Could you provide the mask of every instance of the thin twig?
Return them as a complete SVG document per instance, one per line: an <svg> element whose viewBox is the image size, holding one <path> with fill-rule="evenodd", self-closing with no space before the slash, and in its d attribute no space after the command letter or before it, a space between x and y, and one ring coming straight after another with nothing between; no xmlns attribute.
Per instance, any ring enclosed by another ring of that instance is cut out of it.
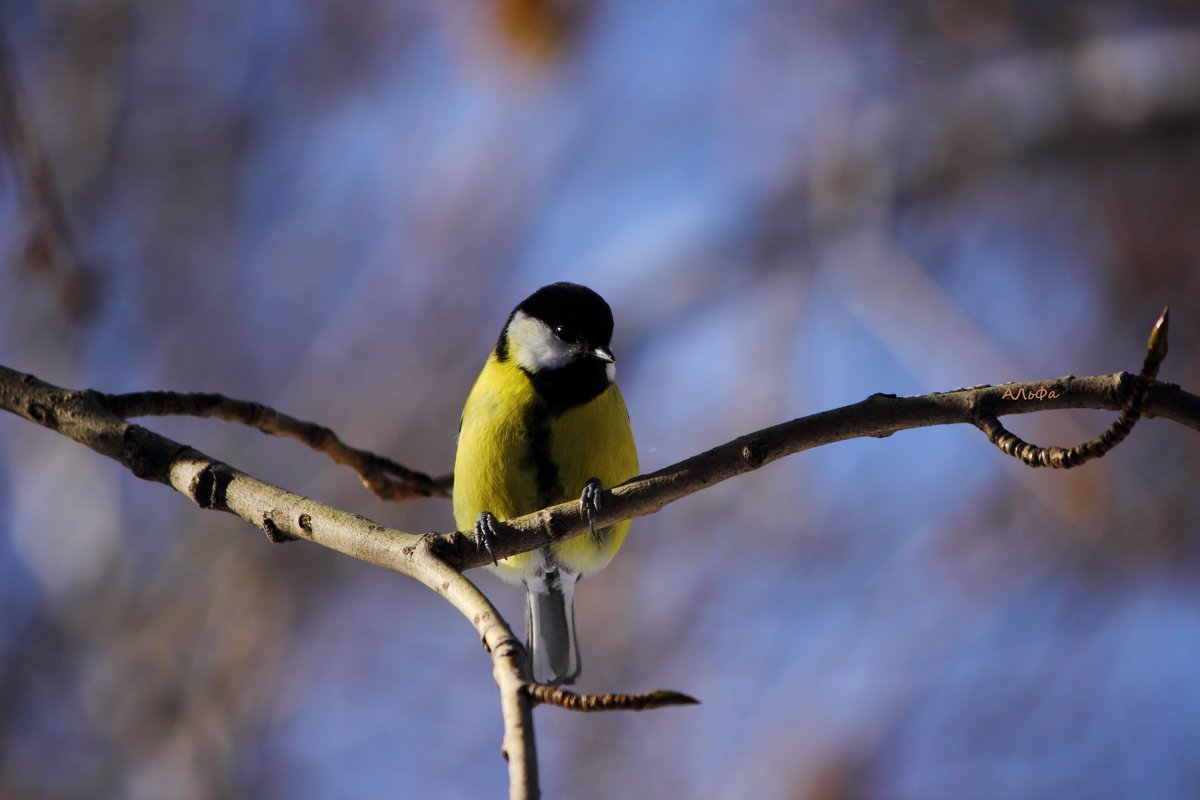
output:
<svg viewBox="0 0 1200 800"><path fill-rule="evenodd" d="M659 690L635 694L580 694L554 686L532 683L525 685L524 689L535 702L555 706L569 710L582 712L630 710L637 711L661 708L671 706L698 705L701 701L682 693L669 690Z"/></svg>
<svg viewBox="0 0 1200 800"><path fill-rule="evenodd" d="M183 393L160 391L112 395L96 393L97 399L107 410L120 417L160 416L178 416L211 417L252 427L266 434L294 439L326 455L338 464L348 466L357 471L365 487L383 500L397 500L433 496L449 497L452 481L452 475L435 479L426 474L406 467L388 458L344 444L334 432L325 426L295 418L259 403L234 399L211 393Z"/></svg>
<svg viewBox="0 0 1200 800"><path fill-rule="evenodd" d="M1045 447L1028 443L1006 429L991 409L981 409L976 424L999 449L1030 467L1072 468L1104 455L1126 438L1145 411L1150 391L1168 349L1169 307L1166 307L1157 320L1148 341L1143 367L1119 416L1107 429L1094 439L1069 448L1055 446Z"/></svg>

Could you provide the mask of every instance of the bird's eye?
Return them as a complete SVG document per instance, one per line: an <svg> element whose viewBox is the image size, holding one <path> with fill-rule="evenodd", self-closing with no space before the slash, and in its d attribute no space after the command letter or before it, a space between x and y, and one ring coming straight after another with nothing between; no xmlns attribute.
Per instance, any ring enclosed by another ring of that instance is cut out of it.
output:
<svg viewBox="0 0 1200 800"><path fill-rule="evenodd" d="M555 327L553 331L556 337L560 339L565 339L567 335L567 330L565 326L561 325Z"/></svg>

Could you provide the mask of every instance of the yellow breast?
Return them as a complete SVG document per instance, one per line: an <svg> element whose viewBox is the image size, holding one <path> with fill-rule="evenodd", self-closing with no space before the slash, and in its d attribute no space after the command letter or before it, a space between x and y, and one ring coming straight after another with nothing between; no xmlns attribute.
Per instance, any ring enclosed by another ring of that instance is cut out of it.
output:
<svg viewBox="0 0 1200 800"><path fill-rule="evenodd" d="M578 499L588 478L598 478L607 489L638 474L636 449L624 401L615 383L591 401L556 415L547 414L526 374L510 362L501 363L491 356L471 392L464 409L455 464L454 513L459 530L470 531L481 511L488 511L503 520L535 511L549 504ZM619 548L630 525L626 522L553 545L556 558L567 569L586 574L605 567ZM534 563L533 554L528 553L501 560L497 574L517 582Z"/></svg>

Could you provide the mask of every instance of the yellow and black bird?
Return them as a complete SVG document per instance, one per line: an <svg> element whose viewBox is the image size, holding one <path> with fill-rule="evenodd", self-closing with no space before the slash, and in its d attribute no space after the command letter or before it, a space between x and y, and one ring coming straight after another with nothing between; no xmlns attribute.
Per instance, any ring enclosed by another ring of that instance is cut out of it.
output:
<svg viewBox="0 0 1200 800"><path fill-rule="evenodd" d="M599 509L602 487L618 484L637 474L638 460L627 409L615 381L616 365L610 346L614 320L609 306L597 293L581 285L559 282L540 288L514 308L467 400L462 416L454 472L453 507L459 530L473 529L477 542L490 550L497 533L494 523L578 498L581 514L590 517ZM573 597L577 580L606 566L624 541L630 523L624 522L530 552L502 559L490 568L507 581L524 583L527 593L527 645L531 678L547 684L573 683L581 669L574 628Z"/></svg>

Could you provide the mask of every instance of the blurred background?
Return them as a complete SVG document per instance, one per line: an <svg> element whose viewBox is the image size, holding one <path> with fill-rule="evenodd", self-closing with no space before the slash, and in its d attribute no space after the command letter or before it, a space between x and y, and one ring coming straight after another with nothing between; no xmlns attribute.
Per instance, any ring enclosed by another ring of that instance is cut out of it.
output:
<svg viewBox="0 0 1200 800"><path fill-rule="evenodd" d="M590 284L614 307L619 373L647 471L755 429L885 392L916 394L962 386L1139 369L1151 323L1166 302L1174 309L1164 380L1200 387L1200 8L1189 0L795 2L497 0L470 3L3 0L0 172L0 363L67 387L224 392L331 426L347 441L438 475L450 471L460 405L512 306L541 284L562 279ZM1028 470L961 425L811 450L638 519L620 557L577 594L586 691L682 690L703 700L698 708L586 717L543 708L535 715L547 797L1011 798L1194 797L1200 793L1199 441L1183 426L1148 419L1109 457L1070 474ZM276 546L235 518L207 512L48 431L0 417L0 798L476 798L506 793L499 707L489 661L467 621L420 585L307 544ZM348 472L300 446L214 421L154 419L149 426L280 485L411 531L451 528L448 501L378 502ZM1015 432L1043 444L1074 444L1101 431L1112 413L1058 413L1008 419ZM520 630L521 593L482 573L471 573Z"/></svg>

